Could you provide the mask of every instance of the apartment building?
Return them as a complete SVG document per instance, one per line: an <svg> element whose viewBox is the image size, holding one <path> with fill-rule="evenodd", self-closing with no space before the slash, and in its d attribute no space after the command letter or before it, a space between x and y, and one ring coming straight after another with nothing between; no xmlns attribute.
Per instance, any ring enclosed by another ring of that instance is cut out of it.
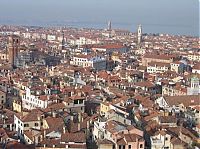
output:
<svg viewBox="0 0 200 149"><path fill-rule="evenodd" d="M103 57L99 56L87 55L80 54L75 56L74 56L72 60L70 62L71 65L75 65L83 67L91 67L96 69L97 70L105 70L106 68L106 59Z"/></svg>

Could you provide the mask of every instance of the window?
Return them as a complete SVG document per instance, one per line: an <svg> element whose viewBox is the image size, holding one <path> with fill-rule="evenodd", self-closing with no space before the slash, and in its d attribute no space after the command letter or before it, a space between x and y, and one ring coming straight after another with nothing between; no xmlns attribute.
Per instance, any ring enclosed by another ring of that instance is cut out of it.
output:
<svg viewBox="0 0 200 149"><path fill-rule="evenodd" d="M140 144L140 148L143 148L143 144Z"/></svg>
<svg viewBox="0 0 200 149"><path fill-rule="evenodd" d="M29 127L29 124L24 124L24 127Z"/></svg>
<svg viewBox="0 0 200 149"><path fill-rule="evenodd" d="M114 146L113 144L112 149L115 149L115 145Z"/></svg>
<svg viewBox="0 0 200 149"><path fill-rule="evenodd" d="M38 123L35 123L35 126L38 126Z"/></svg>
<svg viewBox="0 0 200 149"><path fill-rule="evenodd" d="M119 145L119 149L125 149L125 145Z"/></svg>
<svg viewBox="0 0 200 149"><path fill-rule="evenodd" d="M129 144L128 149L131 149L131 145L130 146Z"/></svg>
<svg viewBox="0 0 200 149"><path fill-rule="evenodd" d="M74 104L78 104L78 100L76 100L75 99Z"/></svg>
<svg viewBox="0 0 200 149"><path fill-rule="evenodd" d="M166 136L165 140L167 141L168 139Z"/></svg>
<svg viewBox="0 0 200 149"><path fill-rule="evenodd" d="M82 104L83 102L83 100L80 100L79 103Z"/></svg>

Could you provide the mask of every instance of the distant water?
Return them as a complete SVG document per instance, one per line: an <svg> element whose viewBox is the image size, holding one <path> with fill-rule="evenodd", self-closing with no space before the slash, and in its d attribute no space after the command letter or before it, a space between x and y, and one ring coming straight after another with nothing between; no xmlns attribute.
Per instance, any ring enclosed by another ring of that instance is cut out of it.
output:
<svg viewBox="0 0 200 149"><path fill-rule="evenodd" d="M182 35L199 36L199 32L198 28L194 29L195 27L187 25L179 25L161 24L142 24L144 34L145 33L161 33L175 35ZM15 25L37 26L46 27L69 27L84 28L88 28L103 29L107 28L107 22L100 22L96 23L92 22L74 22L60 23L59 21L44 23L39 22L35 23L27 23L29 22L20 23L12 21L8 21L6 22L0 22L0 24ZM115 29L121 29L128 30L132 32L136 32L138 24L130 23L118 23L113 22L112 24L112 28Z"/></svg>
<svg viewBox="0 0 200 149"><path fill-rule="evenodd" d="M165 33L177 35L184 35L199 36L199 12L200 14L199 5L200 7L199 0L122 0L57 0L59 1L53 0L0 0L0 24L20 25L41 26L65 26L83 28L107 28L107 22L111 19L113 28L126 29L135 32L138 24L142 24L143 28L143 32L148 33Z"/></svg>

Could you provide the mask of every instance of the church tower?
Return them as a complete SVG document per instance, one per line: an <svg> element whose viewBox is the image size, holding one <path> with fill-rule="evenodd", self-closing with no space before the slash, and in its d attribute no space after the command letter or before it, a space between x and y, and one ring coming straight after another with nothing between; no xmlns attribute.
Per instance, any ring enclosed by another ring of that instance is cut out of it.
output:
<svg viewBox="0 0 200 149"><path fill-rule="evenodd" d="M65 42L64 31L62 31L62 50L66 49L65 48Z"/></svg>
<svg viewBox="0 0 200 149"><path fill-rule="evenodd" d="M108 31L111 31L112 29L112 24L110 20L108 23Z"/></svg>
<svg viewBox="0 0 200 149"><path fill-rule="evenodd" d="M13 35L12 35L8 37L8 60L12 67L15 67L16 60L18 55L20 44L20 40L19 36Z"/></svg>
<svg viewBox="0 0 200 149"><path fill-rule="evenodd" d="M138 39L138 44L141 44L142 40L142 28L141 23L138 27L137 34L137 39L138 37L137 41Z"/></svg>
<svg viewBox="0 0 200 149"><path fill-rule="evenodd" d="M200 84L199 86L200 81L198 77L197 76L193 76L191 79L191 84L189 88L187 90L187 95L198 95L200 92Z"/></svg>

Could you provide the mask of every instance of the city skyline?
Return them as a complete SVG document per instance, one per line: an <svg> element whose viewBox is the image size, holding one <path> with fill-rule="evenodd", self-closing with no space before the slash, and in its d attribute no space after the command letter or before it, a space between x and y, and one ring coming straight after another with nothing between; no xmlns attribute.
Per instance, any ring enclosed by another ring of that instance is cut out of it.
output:
<svg viewBox="0 0 200 149"><path fill-rule="evenodd" d="M135 0L134 1L126 0L126 2L115 1L111 0L107 1L103 0L104 1L88 0L84 1L77 0L68 2L63 0L58 2L53 0L46 0L39 2L38 0L34 1L17 0L12 2L9 0L8 1L0 0L0 24L21 25L51 26L61 26L78 27L101 28L107 28L107 21L111 20L112 22L113 28L118 28L127 29L132 31L136 31L137 25L142 24L144 28L144 32L149 33L164 33L186 35L199 36L199 30L198 1L177 0L175 2L171 0L166 2L162 0L160 1L156 0L152 1L148 1L142 0L141 1ZM109 7L113 5L115 7ZM177 8L178 4L180 6Z"/></svg>

